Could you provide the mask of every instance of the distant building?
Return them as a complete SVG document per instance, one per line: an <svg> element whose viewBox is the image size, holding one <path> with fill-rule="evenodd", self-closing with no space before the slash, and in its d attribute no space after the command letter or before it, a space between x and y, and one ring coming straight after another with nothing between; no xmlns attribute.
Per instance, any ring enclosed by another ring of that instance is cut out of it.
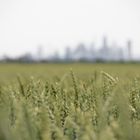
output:
<svg viewBox="0 0 140 140"><path fill-rule="evenodd" d="M65 54L65 60L68 61L72 60L72 53L70 47L66 47Z"/></svg>
<svg viewBox="0 0 140 140"><path fill-rule="evenodd" d="M91 44L89 47L82 43L78 45L76 49L75 50L71 50L68 46L66 49L65 54L65 61L71 61L69 60L78 61L93 61L93 62L98 60L99 61L130 61L132 58L131 50L132 46L131 41L128 41L127 44L127 51L122 49L123 48L116 44L118 43L112 43L114 44L110 46L108 43L107 38L108 37L104 37L103 39L101 48L97 50L94 45L95 44Z"/></svg>
<svg viewBox="0 0 140 140"><path fill-rule="evenodd" d="M128 56L128 61L131 61L132 59L132 53L131 55L132 47L132 43L129 39L127 42L127 46Z"/></svg>
<svg viewBox="0 0 140 140"><path fill-rule="evenodd" d="M104 38L103 41L103 45L101 49L99 50L99 54L98 59L100 59L104 61L124 61L124 53L126 53L122 50L123 49L116 44L118 43L113 43L113 45L109 46L107 40L107 38Z"/></svg>
<svg viewBox="0 0 140 140"><path fill-rule="evenodd" d="M106 61L110 60L110 57L111 51L108 45L107 39L105 36L103 39L103 43L101 49L99 51L98 55L98 59L100 59Z"/></svg>
<svg viewBox="0 0 140 140"><path fill-rule="evenodd" d="M81 43L81 45L80 43L74 52L73 55L74 60L88 60L88 55L89 55L85 45Z"/></svg>

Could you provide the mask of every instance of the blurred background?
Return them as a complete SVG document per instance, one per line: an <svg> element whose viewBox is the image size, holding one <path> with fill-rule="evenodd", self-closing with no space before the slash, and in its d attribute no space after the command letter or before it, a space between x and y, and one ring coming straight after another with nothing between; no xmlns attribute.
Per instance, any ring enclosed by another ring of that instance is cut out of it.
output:
<svg viewBox="0 0 140 140"><path fill-rule="evenodd" d="M0 0L0 61L3 62L71 62L75 61L94 62L106 62L110 61L119 62L140 61L140 27L140 0Z"/></svg>

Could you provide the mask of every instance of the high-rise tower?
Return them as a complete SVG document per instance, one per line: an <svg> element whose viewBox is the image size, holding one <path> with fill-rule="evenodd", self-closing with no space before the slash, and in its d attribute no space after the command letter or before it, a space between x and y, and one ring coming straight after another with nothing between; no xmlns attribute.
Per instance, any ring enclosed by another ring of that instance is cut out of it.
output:
<svg viewBox="0 0 140 140"><path fill-rule="evenodd" d="M103 37L103 46L104 48L108 48L107 37L105 37L107 36Z"/></svg>
<svg viewBox="0 0 140 140"><path fill-rule="evenodd" d="M132 59L132 51L131 53L132 49L132 44L131 40L129 40L127 41L127 45L128 57L128 61L131 61Z"/></svg>

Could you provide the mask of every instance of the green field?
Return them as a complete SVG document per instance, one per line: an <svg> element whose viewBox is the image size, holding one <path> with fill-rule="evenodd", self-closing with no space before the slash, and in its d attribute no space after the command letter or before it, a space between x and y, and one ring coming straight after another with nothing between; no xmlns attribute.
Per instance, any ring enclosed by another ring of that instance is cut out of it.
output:
<svg viewBox="0 0 140 140"><path fill-rule="evenodd" d="M140 64L97 64L76 63L72 64L0 64L0 140L140 140Z"/></svg>
<svg viewBox="0 0 140 140"><path fill-rule="evenodd" d="M86 78L91 76L94 75L95 72L99 73L102 71L108 72L114 76L117 76L121 78L125 78L127 79L135 77L140 75L140 64L85 64L76 63L72 64L0 64L0 79L2 80L6 80L6 79L10 80L14 79L17 75L21 75L27 77L33 76L41 78L51 78L51 79L56 76L60 77L67 73L72 69L76 74L78 76L81 78Z"/></svg>

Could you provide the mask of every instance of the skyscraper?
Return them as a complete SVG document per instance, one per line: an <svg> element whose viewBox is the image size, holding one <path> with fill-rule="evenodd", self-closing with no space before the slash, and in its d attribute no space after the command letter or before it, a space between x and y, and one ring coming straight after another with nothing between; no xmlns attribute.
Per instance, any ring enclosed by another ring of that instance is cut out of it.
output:
<svg viewBox="0 0 140 140"><path fill-rule="evenodd" d="M108 48L107 37L105 35L103 38L103 46L106 50Z"/></svg>
<svg viewBox="0 0 140 140"><path fill-rule="evenodd" d="M131 40L129 40L127 41L127 45L128 57L128 61L131 61L132 59L132 51L131 53L132 49L132 44Z"/></svg>

